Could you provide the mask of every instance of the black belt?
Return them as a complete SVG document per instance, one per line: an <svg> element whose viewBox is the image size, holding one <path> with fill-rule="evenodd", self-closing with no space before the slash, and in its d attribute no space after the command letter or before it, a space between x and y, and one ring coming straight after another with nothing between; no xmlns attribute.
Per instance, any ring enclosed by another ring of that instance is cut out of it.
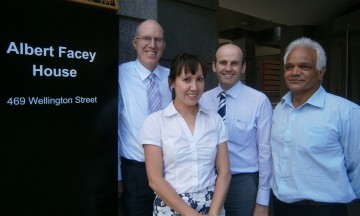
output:
<svg viewBox="0 0 360 216"><path fill-rule="evenodd" d="M295 202L291 203L287 203L290 205L303 206L322 206L336 204L334 203L318 202L310 200L302 200L300 201Z"/></svg>
<svg viewBox="0 0 360 216"><path fill-rule="evenodd" d="M135 160L131 160L123 157L121 157L121 163L129 166L134 166L138 167L145 168L145 162L140 162Z"/></svg>
<svg viewBox="0 0 360 216"><path fill-rule="evenodd" d="M274 204L284 205L297 206L320 206L335 205L342 204L340 203L335 203L319 202L311 200L302 200L295 202L291 203L287 203L280 200L272 193L273 200Z"/></svg>
<svg viewBox="0 0 360 216"><path fill-rule="evenodd" d="M256 175L260 172L250 172L246 173L241 173L231 174L232 178L233 177L244 175L252 175L256 174Z"/></svg>

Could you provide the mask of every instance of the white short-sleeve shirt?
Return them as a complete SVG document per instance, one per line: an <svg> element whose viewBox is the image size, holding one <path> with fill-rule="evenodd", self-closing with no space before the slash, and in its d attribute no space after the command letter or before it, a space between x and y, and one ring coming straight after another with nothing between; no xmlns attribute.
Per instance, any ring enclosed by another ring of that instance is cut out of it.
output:
<svg viewBox="0 0 360 216"><path fill-rule="evenodd" d="M144 122L141 134L141 140L142 144L149 144L161 147L163 152L163 172L165 180L170 183L177 193L187 193L198 192L210 186L214 185L216 181L215 162L217 150L217 145L227 141L227 135L222 118L216 112L204 110L200 108L196 118L194 133L192 134L184 119L176 110L172 102L165 109L152 114L147 117Z"/></svg>

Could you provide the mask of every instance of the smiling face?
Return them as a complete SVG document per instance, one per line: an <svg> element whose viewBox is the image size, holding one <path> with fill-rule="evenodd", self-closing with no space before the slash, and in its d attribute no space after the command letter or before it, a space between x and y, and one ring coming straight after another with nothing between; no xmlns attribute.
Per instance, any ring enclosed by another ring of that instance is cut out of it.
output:
<svg viewBox="0 0 360 216"><path fill-rule="evenodd" d="M299 47L293 49L289 54L284 65L284 78L286 85L292 92L294 96L299 96L305 100L309 98L316 92L320 85L324 75L325 71L316 69L317 57L316 51L313 49L305 47Z"/></svg>
<svg viewBox="0 0 360 216"><path fill-rule="evenodd" d="M192 107L196 106L199 100L203 93L205 87L205 83L204 74L202 69L199 64L197 68L195 73L193 75L190 71L186 74L184 69L181 70L181 74L171 83L171 88L173 88L175 92L176 97L175 95L174 105L178 108Z"/></svg>
<svg viewBox="0 0 360 216"><path fill-rule="evenodd" d="M147 20L141 23L137 29L135 38L133 40L133 45L137 53L137 57L143 66L147 68L148 70L153 71L156 67L161 57L164 50L166 44L164 40L164 35L162 27L154 20Z"/></svg>
<svg viewBox="0 0 360 216"><path fill-rule="evenodd" d="M243 64L243 53L241 49L237 46L233 44L227 44L222 46L217 50L216 55L216 60L212 64L212 69L216 74L222 89L226 91L235 85L239 81L241 74L245 73L246 67L246 63Z"/></svg>

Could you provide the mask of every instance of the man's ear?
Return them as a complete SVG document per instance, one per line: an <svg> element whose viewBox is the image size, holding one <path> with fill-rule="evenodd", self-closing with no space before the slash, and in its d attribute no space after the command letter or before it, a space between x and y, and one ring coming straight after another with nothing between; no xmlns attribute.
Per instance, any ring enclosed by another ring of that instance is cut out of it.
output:
<svg viewBox="0 0 360 216"><path fill-rule="evenodd" d="M242 70L241 73L244 74L246 70L246 62L244 62L242 66Z"/></svg>
<svg viewBox="0 0 360 216"><path fill-rule="evenodd" d="M212 69L215 74L216 72L216 62L214 60L212 63Z"/></svg>
<svg viewBox="0 0 360 216"><path fill-rule="evenodd" d="M325 69L321 69L319 72L319 79L321 83L323 79L323 77L324 75L326 70Z"/></svg>
<svg viewBox="0 0 360 216"><path fill-rule="evenodd" d="M134 48L137 49L137 40L134 38L133 37L132 43Z"/></svg>

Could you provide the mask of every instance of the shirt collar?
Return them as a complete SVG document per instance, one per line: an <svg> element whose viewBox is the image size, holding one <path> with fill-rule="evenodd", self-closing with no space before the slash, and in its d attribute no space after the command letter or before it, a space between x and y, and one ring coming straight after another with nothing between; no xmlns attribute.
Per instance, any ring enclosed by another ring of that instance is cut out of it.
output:
<svg viewBox="0 0 360 216"><path fill-rule="evenodd" d="M178 112L174 106L173 102L175 101L172 101L164 110L164 115L166 116L170 116L178 114ZM198 103L199 108L199 112L201 112L208 113L212 111L210 111L205 109Z"/></svg>
<svg viewBox="0 0 360 216"><path fill-rule="evenodd" d="M327 93L325 89L320 85L320 86L316 92L304 103L301 107L306 104L307 104L321 108L323 108L324 107L326 94ZM290 91L283 96L281 100L281 104L285 104L290 106L293 107L292 98L292 92Z"/></svg>
<svg viewBox="0 0 360 216"><path fill-rule="evenodd" d="M235 99L240 95L240 92L243 87L243 85L241 81L238 81L235 85L228 90L227 89L226 94L230 96ZM225 91L221 88L220 84L219 84L216 89L216 93L217 97L220 97L221 92Z"/></svg>
<svg viewBox="0 0 360 216"><path fill-rule="evenodd" d="M150 71L140 63L141 62L137 59L135 62L135 66L137 71L138 71L140 78L141 76L142 81L143 81L151 74L149 73L153 73L156 77L160 78L159 65L157 65L153 72Z"/></svg>

